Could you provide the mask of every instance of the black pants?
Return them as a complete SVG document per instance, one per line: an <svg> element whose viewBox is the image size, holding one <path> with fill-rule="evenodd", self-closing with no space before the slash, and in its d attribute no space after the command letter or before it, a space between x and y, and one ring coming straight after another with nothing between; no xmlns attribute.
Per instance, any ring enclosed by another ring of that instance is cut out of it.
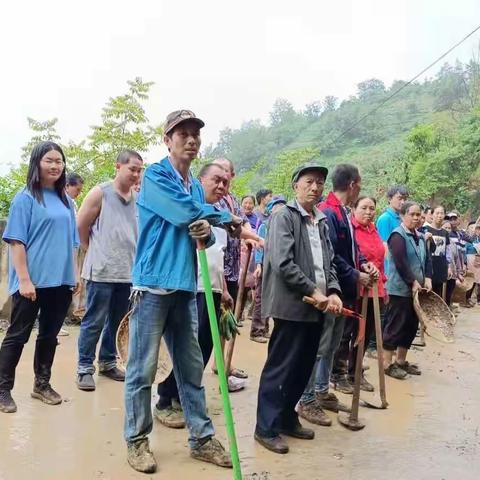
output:
<svg viewBox="0 0 480 480"><path fill-rule="evenodd" d="M239 290L238 281L226 281L227 289L233 300L233 312L235 309L236 303L238 299L238 292Z"/></svg>
<svg viewBox="0 0 480 480"><path fill-rule="evenodd" d="M386 320L383 332L383 345L385 350L392 351L399 347L409 349L416 335L419 324L419 320L415 311L412 297L402 297L394 295L390 295L389 302L386 307Z"/></svg>
<svg viewBox="0 0 480 480"><path fill-rule="evenodd" d="M348 376L353 379L355 374L356 363L357 353L358 348L354 346L356 338L358 334L358 322L356 319L352 319L354 324L352 331L353 334L350 340L350 347L348 359ZM375 324L373 304L373 299L369 298L368 302L365 331L364 350L364 355L365 355L366 347L369 343L371 339L375 337ZM382 307L382 301L379 299L380 307Z"/></svg>
<svg viewBox="0 0 480 480"><path fill-rule="evenodd" d="M308 383L315 361L323 325L321 320L315 323L290 321L274 319L274 326L268 347L268 356L261 375L258 395L256 432L260 435L266 437L274 437L283 429L293 428L298 421L295 407Z"/></svg>
<svg viewBox="0 0 480 480"><path fill-rule="evenodd" d="M40 288L36 290L37 299L33 302L16 292L12 297L11 321L5 337L0 348L0 391L9 391L13 389L15 377L15 371L25 345L28 341L35 321L39 312L39 330L36 342L34 358L34 371L37 384L48 384L51 376L51 371L57 344L57 336L63 323L71 302L72 294L70 287L65 286L50 288Z"/></svg>
<svg viewBox="0 0 480 480"><path fill-rule="evenodd" d="M474 283L472 287L466 294L466 299L467 301L470 300L474 292L476 292L477 302L478 303L480 304L480 284Z"/></svg>
<svg viewBox="0 0 480 480"><path fill-rule="evenodd" d="M358 329L358 321L350 317L346 317L345 320L344 329L339 347L335 353L331 377L332 381L336 381L347 374L349 370L349 364L351 356L351 349L355 341ZM355 310L356 306L354 302L346 302L344 306L349 309ZM355 368L353 363L352 367L354 372Z"/></svg>
<svg viewBox="0 0 480 480"><path fill-rule="evenodd" d="M201 292L196 295L198 315L198 339L203 358L204 367L208 364L213 348L213 342L210 327L205 293ZM172 400L179 401L179 397L177 385L173 370L172 370L167 378L157 386L157 392L159 396L158 404L159 408L165 408L171 405ZM220 317L221 293L213 293L215 308L218 322Z"/></svg>

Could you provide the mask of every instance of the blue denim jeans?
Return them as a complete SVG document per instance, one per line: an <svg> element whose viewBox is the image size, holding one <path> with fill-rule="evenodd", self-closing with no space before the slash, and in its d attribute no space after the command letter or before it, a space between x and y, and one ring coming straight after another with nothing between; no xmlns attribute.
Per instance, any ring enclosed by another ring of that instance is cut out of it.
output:
<svg viewBox="0 0 480 480"><path fill-rule="evenodd" d="M326 314L324 318L324 323L316 361L310 377L309 382L300 400L301 403L306 404L313 402L315 399L315 393L328 393L329 387L330 377L333 365L334 356L341 340L345 322L345 316L336 317L331 314Z"/></svg>
<svg viewBox="0 0 480 480"><path fill-rule="evenodd" d="M197 338L198 324L196 296L193 292L177 291L167 295L160 295L147 292L134 292L134 308L129 325L129 353L126 371L125 390L125 419L124 434L127 444L144 438L152 431L153 424L151 406L151 388L154 381L157 365L160 341L163 334L171 357L181 403L189 432L189 444L192 449L200 445L201 441L214 435L214 429L211 421L206 412L205 392L202 381L204 367L202 354Z"/></svg>
<svg viewBox="0 0 480 480"><path fill-rule="evenodd" d="M93 365L97 345L101 334L102 336L98 361L100 370L108 370L116 366L116 335L119 324L128 310L131 284L123 283L109 283L88 281L86 286L87 292L86 312L81 323L78 344L79 359L77 370L79 374L94 373L96 369Z"/></svg>

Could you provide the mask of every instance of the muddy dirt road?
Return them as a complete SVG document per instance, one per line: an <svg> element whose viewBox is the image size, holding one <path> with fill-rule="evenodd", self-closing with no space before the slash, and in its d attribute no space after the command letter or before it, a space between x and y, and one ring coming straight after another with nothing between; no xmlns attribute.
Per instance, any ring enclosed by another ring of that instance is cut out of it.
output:
<svg viewBox="0 0 480 480"><path fill-rule="evenodd" d="M412 358L421 365L424 374L402 382L387 378L389 409L383 412L362 408L360 414L368 425L362 432L347 431L335 421L331 428L315 427L317 437L312 441L289 440L291 454L281 456L268 452L254 442L253 435L258 377L266 354L266 346L248 341L248 324L243 328L234 363L250 372L249 386L245 391L232 395L240 452L245 479L267 480L296 480L345 479L368 480L383 479L387 476L396 480L417 479L472 480L480 477L480 307L463 312L458 321L456 344L442 345L430 339L426 349L413 351ZM189 458L185 431L171 431L156 423L151 438L151 444L159 465L156 475L142 475L131 470L125 459L126 451L122 436L123 416L123 398L122 385L103 378L98 379L96 392L79 392L75 385L76 344L78 328L70 327L70 337L61 337L52 382L66 401L59 407L47 406L29 397L33 379L32 366L33 340L28 345L17 372L17 382L13 394L18 406L17 414L0 414L0 480L34 480L69 479L120 480L127 479L220 480L232 478L230 472ZM205 376L209 409L221 439L225 441L226 437L215 377L208 371ZM376 360L367 360L371 366L366 376L376 385Z"/></svg>

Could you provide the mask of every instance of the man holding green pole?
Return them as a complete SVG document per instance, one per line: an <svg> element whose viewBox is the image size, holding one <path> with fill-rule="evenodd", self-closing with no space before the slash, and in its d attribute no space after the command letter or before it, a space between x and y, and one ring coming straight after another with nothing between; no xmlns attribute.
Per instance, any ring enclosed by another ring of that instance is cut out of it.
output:
<svg viewBox="0 0 480 480"><path fill-rule="evenodd" d="M155 376L160 340L164 334L172 360L179 393L189 431L191 457L225 467L232 467L230 456L215 437L212 423L206 412L205 392L202 385L203 361L197 338L196 273L196 240L203 240L208 247L213 240L209 224L221 224L240 228L242 221L228 212L221 212L211 205L207 205L201 184L190 174L191 161L198 155L201 142L199 132L205 123L188 110L180 110L169 114L164 129L164 140L170 154L160 162L152 165L146 170L138 198L139 236L136 259L133 270L133 292L134 308L129 325L129 353L125 382L125 427L124 434L128 448L128 463L137 471L151 473L156 470L156 461L149 447L148 436L152 429L151 388Z"/></svg>

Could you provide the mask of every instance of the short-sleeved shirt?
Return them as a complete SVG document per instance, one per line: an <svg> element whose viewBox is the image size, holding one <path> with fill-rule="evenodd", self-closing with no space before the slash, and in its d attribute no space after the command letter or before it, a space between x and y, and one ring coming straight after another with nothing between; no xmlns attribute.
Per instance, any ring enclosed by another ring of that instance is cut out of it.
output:
<svg viewBox="0 0 480 480"><path fill-rule="evenodd" d="M450 239L449 234L445 229L438 229L432 226L427 226L425 230L431 233L436 248L432 255L432 263L433 273L432 282L435 284L443 283L447 281L448 277L448 270L449 260L447 256L449 252Z"/></svg>
<svg viewBox="0 0 480 480"><path fill-rule="evenodd" d="M376 225L377 230L379 235L383 242L387 242L389 238L393 231L401 225L401 219L399 213L395 212L392 207L388 207L383 214L381 214L377 220ZM388 276L389 269L388 250L387 252L387 258L385 259L384 266L385 270Z"/></svg>
<svg viewBox="0 0 480 480"><path fill-rule="evenodd" d="M15 196L11 205L7 224L2 238L8 243L14 240L21 242L25 245L27 260L27 267L31 281L36 288L47 288L65 285L75 287L74 249L79 247L79 238L75 220L73 202L68 198L70 209L63 203L56 191L49 189L43 189L43 195L44 205L36 200L27 189L23 189ZM19 282L10 253L9 268L9 292L12 296L19 288Z"/></svg>
<svg viewBox="0 0 480 480"><path fill-rule="evenodd" d="M240 270L241 246L241 240L237 238L233 238L229 234L227 244L227 248L225 254L225 259L224 272L226 281L233 282L238 282L239 278ZM234 215L241 217L245 222L246 219L241 212L240 206L236 198L232 194L228 194L215 205L221 210L228 211Z"/></svg>
<svg viewBox="0 0 480 480"><path fill-rule="evenodd" d="M227 233L224 229L217 227L211 227L213 233L215 237L215 243L205 250L208 262L210 279L213 292L218 293L223 293L224 277L224 259L227 246ZM200 293L205 291L199 260L198 263L198 284L197 288Z"/></svg>

